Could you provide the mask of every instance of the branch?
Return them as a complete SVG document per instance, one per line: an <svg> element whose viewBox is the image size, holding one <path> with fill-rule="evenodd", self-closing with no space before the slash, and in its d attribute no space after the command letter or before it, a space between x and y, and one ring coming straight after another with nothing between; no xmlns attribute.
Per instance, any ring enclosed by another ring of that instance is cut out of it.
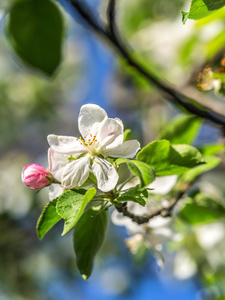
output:
<svg viewBox="0 0 225 300"><path fill-rule="evenodd" d="M107 14L108 21L109 27L108 31L111 36L115 35L115 30L116 26L115 21L115 15L116 11L115 13L116 0L110 0L108 5Z"/></svg>
<svg viewBox="0 0 225 300"><path fill-rule="evenodd" d="M125 216L131 219L135 222L140 225L141 224L148 223L150 219L155 218L153 217L161 215L163 217L170 217L173 209L176 205L183 197L187 192L191 185L190 183L186 183L185 186L176 196L170 203L168 207L164 208L162 208L153 211L148 214L141 216L136 215L128 211L127 204L127 202L124 203L120 206L115 206L118 212L122 213Z"/></svg>
<svg viewBox="0 0 225 300"><path fill-rule="evenodd" d="M95 33L101 37L106 38L108 38L108 36L106 32L103 27L99 24L93 16L91 11L84 3L80 4L79 0L67 0L68 4L69 3L75 8L79 15L85 22Z"/></svg>
<svg viewBox="0 0 225 300"><path fill-rule="evenodd" d="M78 0L67 0L76 10L93 32L106 40L117 53L127 61L127 64L134 68L136 71L144 77L152 84L170 101L174 104L178 105L182 109L197 116L208 120L217 125L222 126L222 130L225 131L225 116L220 114L205 106L201 104L195 100L188 97L179 92L174 88L163 81L150 71L143 66L136 60L134 59L133 55L131 56L120 36L119 36L115 21L115 10L116 0L110 0L109 3L107 12L108 22L108 28L104 30L104 26L99 24L93 17L88 8L85 4L80 4Z"/></svg>

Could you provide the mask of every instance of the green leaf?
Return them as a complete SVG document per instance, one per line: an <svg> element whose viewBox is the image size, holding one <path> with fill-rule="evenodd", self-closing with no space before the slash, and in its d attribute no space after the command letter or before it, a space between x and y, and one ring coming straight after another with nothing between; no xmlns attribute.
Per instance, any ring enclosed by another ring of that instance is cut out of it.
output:
<svg viewBox="0 0 225 300"><path fill-rule="evenodd" d="M200 165L189 170L182 175L182 180L189 182L193 181L196 177L210 170L215 168L216 167L220 164L222 160L220 158L212 156L207 156L203 158L206 164Z"/></svg>
<svg viewBox="0 0 225 300"><path fill-rule="evenodd" d="M128 190L122 193L116 200L116 201L123 202L132 201L138 203L143 206L144 206L147 204L148 200L148 191L145 189L143 190L138 187L140 186L136 186L136 187L131 188Z"/></svg>
<svg viewBox="0 0 225 300"><path fill-rule="evenodd" d="M190 10L188 13L182 12L182 21L184 25L187 20L188 19L192 19L197 20L209 15L213 11L219 9L225 5L225 0L192 0L190 8Z"/></svg>
<svg viewBox="0 0 225 300"><path fill-rule="evenodd" d="M219 215L217 212L213 211L208 208L204 206L198 205L194 203L187 203L183 209L181 211L179 215L183 220L192 225L194 225L201 224L218 220L219 216Z"/></svg>
<svg viewBox="0 0 225 300"><path fill-rule="evenodd" d="M64 30L64 23L62 15L57 5L53 1L47 0L17 0L12 6L9 12L9 19L7 28L7 32L9 36L9 39L14 50L23 62L29 66L42 72L46 75L51 76L57 69L61 60L62 52L62 45Z"/></svg>
<svg viewBox="0 0 225 300"><path fill-rule="evenodd" d="M202 119L195 116L193 116L181 115L174 119L168 126L164 127L164 128L160 135L160 139L164 139L169 140L171 144L189 144L193 141L197 134L201 124L202 124Z"/></svg>
<svg viewBox="0 0 225 300"><path fill-rule="evenodd" d="M149 144L140 151L137 156L137 159L144 162L154 168L156 172L156 176L164 176L169 175L180 174L190 169L199 165L204 164L204 161L200 152L195 148L189 145L182 144L180 145L170 145L170 142L166 140L158 140L160 141L155 141Z"/></svg>
<svg viewBox="0 0 225 300"><path fill-rule="evenodd" d="M41 240L44 236L61 218L56 211L56 205L58 198L56 198L48 203L43 210L41 215L38 220L36 228L38 237Z"/></svg>
<svg viewBox="0 0 225 300"><path fill-rule="evenodd" d="M74 233L74 246L76 257L77 265L80 272L83 277L86 281L91 274L93 266L94 259L101 246L103 243L105 237L107 226L107 216L108 216L106 211L99 211L99 208L90 208L83 214L77 223Z"/></svg>
<svg viewBox="0 0 225 300"><path fill-rule="evenodd" d="M135 160L131 160L124 158L120 158L116 160L116 164L119 165L125 163L127 164L133 174L140 178L141 184L141 186L145 186L154 181L155 177L155 170L147 164L141 161Z"/></svg>
<svg viewBox="0 0 225 300"><path fill-rule="evenodd" d="M77 222L81 216L88 202L90 202L95 195L96 194L96 190L95 188L91 188L84 194L85 190L79 189L81 190L69 190L63 193L58 199L56 208L57 212L65 221L64 227L62 235L65 235L68 231L72 229Z"/></svg>
<svg viewBox="0 0 225 300"><path fill-rule="evenodd" d="M190 12L185 12L181 11L182 17L182 23L185 24L188 19L189 13Z"/></svg>
<svg viewBox="0 0 225 300"><path fill-rule="evenodd" d="M194 194L193 198L189 199L179 213L180 217L186 222L192 225L204 224L209 222L216 221L220 218L225 218L225 209L217 200L213 199L202 193L198 192Z"/></svg>

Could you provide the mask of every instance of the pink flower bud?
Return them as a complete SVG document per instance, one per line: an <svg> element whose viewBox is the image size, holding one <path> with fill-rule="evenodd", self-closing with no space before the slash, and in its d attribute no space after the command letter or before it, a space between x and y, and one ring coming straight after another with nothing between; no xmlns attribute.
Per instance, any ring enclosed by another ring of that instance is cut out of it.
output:
<svg viewBox="0 0 225 300"><path fill-rule="evenodd" d="M51 178L52 176L45 168L38 164L29 164L23 168L22 175L22 180L29 188L34 189L40 189L51 184Z"/></svg>

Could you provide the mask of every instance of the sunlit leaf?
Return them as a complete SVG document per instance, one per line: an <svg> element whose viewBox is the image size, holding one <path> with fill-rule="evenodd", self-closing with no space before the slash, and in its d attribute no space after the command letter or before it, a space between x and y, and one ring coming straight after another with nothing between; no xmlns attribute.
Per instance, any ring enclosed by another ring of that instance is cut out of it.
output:
<svg viewBox="0 0 225 300"><path fill-rule="evenodd" d="M95 196L96 190L95 188L90 188L85 194L85 190L70 190L63 193L58 199L56 208L57 212L65 221L64 227L62 235L65 235L68 231L72 229L81 216L88 202Z"/></svg>
<svg viewBox="0 0 225 300"><path fill-rule="evenodd" d="M224 143L220 143L222 144L211 144L205 145L200 148L200 151L203 155L208 156L215 155L221 153L225 154L224 153L225 151L225 147Z"/></svg>
<svg viewBox="0 0 225 300"><path fill-rule="evenodd" d="M169 141L165 140L161 140L150 143L138 153L137 158L142 161L149 165L155 169L156 175L161 176L180 174L190 169L199 165L204 164L204 161L200 152L195 148L189 145L182 144L180 145L171 145Z"/></svg>
<svg viewBox="0 0 225 300"><path fill-rule="evenodd" d="M56 205L58 198L56 198L48 203L43 210L41 215L38 220L36 228L39 239L41 240L48 231L61 219L61 217L56 211Z"/></svg>

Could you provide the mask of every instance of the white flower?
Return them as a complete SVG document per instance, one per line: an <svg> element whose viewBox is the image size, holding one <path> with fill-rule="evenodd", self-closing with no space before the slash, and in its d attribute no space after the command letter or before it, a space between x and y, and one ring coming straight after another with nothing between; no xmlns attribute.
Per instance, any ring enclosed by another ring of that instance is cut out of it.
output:
<svg viewBox="0 0 225 300"><path fill-rule="evenodd" d="M123 142L124 135L123 132L124 130L122 121L117 118L113 119L109 118L104 110L98 106L93 104L88 104L81 107L80 113L78 119L78 126L82 137L78 138L67 136L48 135L48 141L50 146L49 155L50 172L53 174L54 178L60 182L63 188L69 189L83 185L88 178L91 171L96 178L98 187L102 192L107 192L115 188L118 180L118 174L114 167L109 160L110 157L115 158L119 157L128 158L133 158L141 147L137 140L134 140Z"/></svg>

